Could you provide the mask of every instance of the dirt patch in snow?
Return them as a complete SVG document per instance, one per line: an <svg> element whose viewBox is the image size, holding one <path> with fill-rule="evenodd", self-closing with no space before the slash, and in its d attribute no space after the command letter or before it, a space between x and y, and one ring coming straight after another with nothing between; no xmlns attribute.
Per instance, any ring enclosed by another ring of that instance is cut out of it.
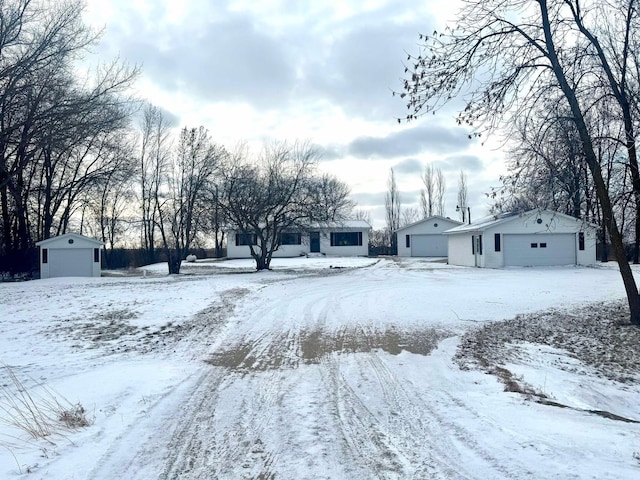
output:
<svg viewBox="0 0 640 480"><path fill-rule="evenodd" d="M556 309L534 314L518 316L513 319L488 325L463 335L455 360L463 368L482 368L499 376L500 366L518 359L520 353L516 344L529 343L549 346L563 350L584 364L593 368L601 375L612 380L625 383L632 383L640 381L640 328L630 324L628 319L629 311L625 301L603 304L594 304L572 311Z"/></svg>
<svg viewBox="0 0 640 480"><path fill-rule="evenodd" d="M74 339L76 349L101 349L108 353L120 353L132 351L143 353L171 348L179 341L192 341L194 348L205 349L211 344L216 334L225 323L234 310L237 302L249 293L248 289L237 288L225 291L217 300L190 318L171 319L162 324L153 327L136 325L136 321L141 315L132 308L117 308L87 317L65 319L53 326L52 331L55 336Z"/></svg>
<svg viewBox="0 0 640 480"><path fill-rule="evenodd" d="M277 369L283 367L295 368L300 364L318 364L326 357L333 354L358 353L380 350L396 355L404 351L421 355L429 355L442 339L452 336L451 332L435 329L429 329L418 331L400 331L392 328L377 330L357 326L355 327L346 327L338 331L326 331L321 329L294 331L289 331L269 337L262 337L255 340L245 340L213 354L207 361L211 365L242 371Z"/></svg>

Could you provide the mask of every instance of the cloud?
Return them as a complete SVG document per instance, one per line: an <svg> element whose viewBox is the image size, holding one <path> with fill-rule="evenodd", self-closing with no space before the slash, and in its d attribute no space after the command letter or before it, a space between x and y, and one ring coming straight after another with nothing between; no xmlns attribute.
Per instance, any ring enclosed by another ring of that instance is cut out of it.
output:
<svg viewBox="0 0 640 480"><path fill-rule="evenodd" d="M386 192L364 192L360 193L356 193L351 195L354 200L358 203L358 206L377 206L384 205L385 197Z"/></svg>
<svg viewBox="0 0 640 480"><path fill-rule="evenodd" d="M482 160L478 157L474 155L456 155L450 156L442 160L434 161L434 167L440 168L444 172L458 171L462 170L467 173L478 172L484 170L485 167Z"/></svg>
<svg viewBox="0 0 640 480"><path fill-rule="evenodd" d="M420 175L424 169L424 163L414 158L410 158L402 161L398 163L393 166L394 171L398 173L411 174L416 174Z"/></svg>
<svg viewBox="0 0 640 480"><path fill-rule="evenodd" d="M467 130L460 127L446 127L431 123L424 123L419 126L397 130L385 137L374 137L368 136L355 138L348 146L348 152L354 156L367 159L386 159L407 156L414 156L427 152L438 154L442 154L466 150L472 144L473 140L469 140Z"/></svg>

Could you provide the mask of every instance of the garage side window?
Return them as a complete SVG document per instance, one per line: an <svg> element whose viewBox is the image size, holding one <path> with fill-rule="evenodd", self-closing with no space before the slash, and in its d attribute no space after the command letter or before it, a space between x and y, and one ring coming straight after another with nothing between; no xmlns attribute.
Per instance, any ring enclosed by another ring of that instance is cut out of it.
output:
<svg viewBox="0 0 640 480"><path fill-rule="evenodd" d="M584 232L579 232L578 236L579 250L583 251L584 249L585 251L585 243Z"/></svg>
<svg viewBox="0 0 640 480"><path fill-rule="evenodd" d="M44 248L42 250L42 263L44 264L48 263L48 249Z"/></svg>
<svg viewBox="0 0 640 480"><path fill-rule="evenodd" d="M494 248L495 252L500 252L501 250L501 238L499 233L496 233L494 236Z"/></svg>
<svg viewBox="0 0 640 480"><path fill-rule="evenodd" d="M471 236L471 242L472 250L472 254L475 254L475 236Z"/></svg>
<svg viewBox="0 0 640 480"><path fill-rule="evenodd" d="M405 244L406 248L410 248L411 244L410 243L410 235L406 235L405 238Z"/></svg>
<svg viewBox="0 0 640 480"><path fill-rule="evenodd" d="M100 249L98 248L94 248L94 263L100 263Z"/></svg>

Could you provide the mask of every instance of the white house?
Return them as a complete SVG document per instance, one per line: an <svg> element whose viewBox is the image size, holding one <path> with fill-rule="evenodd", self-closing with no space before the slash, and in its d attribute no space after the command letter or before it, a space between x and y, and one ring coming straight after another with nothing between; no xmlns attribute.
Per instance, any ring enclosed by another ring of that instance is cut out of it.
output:
<svg viewBox="0 0 640 480"><path fill-rule="evenodd" d="M357 220L314 225L309 230L288 232L281 237L281 246L274 252L273 257L294 257L314 253L336 256L368 256L368 249L369 233L371 226L365 221ZM255 234L246 235L234 230L229 230L227 236L227 258L251 258L249 244L255 245L257 240Z"/></svg>
<svg viewBox="0 0 640 480"><path fill-rule="evenodd" d="M401 228L396 231L397 237L397 255L403 257L447 257L448 251L448 237L442 233L463 223L440 216L432 216Z"/></svg>
<svg viewBox="0 0 640 480"><path fill-rule="evenodd" d="M77 276L90 277L99 277L101 273L101 248L104 244L103 242L74 233L68 233L60 236L40 241L36 243L40 250L40 278L44 279L55 277Z"/></svg>
<svg viewBox="0 0 640 480"><path fill-rule="evenodd" d="M510 266L590 265L596 264L596 226L570 216L553 211L537 209L522 213L510 213L487 217L472 223L459 226L445 232L448 238L448 263L454 265L499 268Z"/></svg>

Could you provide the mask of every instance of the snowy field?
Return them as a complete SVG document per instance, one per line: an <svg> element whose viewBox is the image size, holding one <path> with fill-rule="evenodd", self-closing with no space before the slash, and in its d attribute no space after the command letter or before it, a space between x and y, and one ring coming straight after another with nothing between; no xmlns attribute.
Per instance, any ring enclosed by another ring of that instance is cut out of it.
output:
<svg viewBox="0 0 640 480"><path fill-rule="evenodd" d="M571 408L542 405L524 394L506 391L502 381L479 368L461 369L454 359L463 335L494 322L554 308L572 310L622 299L625 291L615 266L490 270L456 267L420 260L303 258L273 260L274 271L253 273L251 261L205 261L185 265L181 276L166 276L166 264L146 267L146 276L139 272L93 279L69 278L0 284L0 361L0 448L0 478L67 479L581 479L640 479L640 424L622 420L640 420L640 377L624 382L606 378L564 350L531 343L510 346L522 352L503 367L547 397ZM42 415L48 411L43 402L55 396L62 405L81 405L91 425L78 428L54 426L46 438L33 439L8 416L11 398L23 398L28 391ZM589 410L613 413L609 418ZM16 382L26 390L17 393Z"/></svg>

